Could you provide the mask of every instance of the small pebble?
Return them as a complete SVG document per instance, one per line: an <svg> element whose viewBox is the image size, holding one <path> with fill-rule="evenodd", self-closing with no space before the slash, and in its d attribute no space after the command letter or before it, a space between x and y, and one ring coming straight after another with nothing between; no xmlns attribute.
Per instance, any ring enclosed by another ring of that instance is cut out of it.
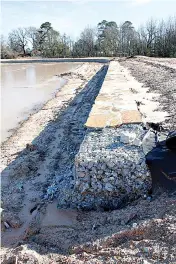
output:
<svg viewBox="0 0 176 264"><path fill-rule="evenodd" d="M147 198L147 202L148 200L150 202L152 199L151 195L150 197L149 195Z"/></svg>
<svg viewBox="0 0 176 264"><path fill-rule="evenodd" d="M9 224L6 222L4 222L4 226L8 229L10 228Z"/></svg>
<svg viewBox="0 0 176 264"><path fill-rule="evenodd" d="M133 223L132 226L133 228L137 227L137 223Z"/></svg>

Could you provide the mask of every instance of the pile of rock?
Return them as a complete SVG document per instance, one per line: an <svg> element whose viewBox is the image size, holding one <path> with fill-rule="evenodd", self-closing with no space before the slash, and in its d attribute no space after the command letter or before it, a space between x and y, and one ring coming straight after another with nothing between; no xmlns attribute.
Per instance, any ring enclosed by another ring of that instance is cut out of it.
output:
<svg viewBox="0 0 176 264"><path fill-rule="evenodd" d="M88 130L85 138L81 145L79 152L76 157L75 164L75 184L77 191L83 195L91 194L103 197L114 195L120 197L125 194L132 195L144 194L151 186L151 179L149 171L145 162L145 155L144 151L146 142L145 138L146 136L146 132L141 124L130 124L128 125L123 125L117 128L106 128L98 130L94 129Z"/></svg>

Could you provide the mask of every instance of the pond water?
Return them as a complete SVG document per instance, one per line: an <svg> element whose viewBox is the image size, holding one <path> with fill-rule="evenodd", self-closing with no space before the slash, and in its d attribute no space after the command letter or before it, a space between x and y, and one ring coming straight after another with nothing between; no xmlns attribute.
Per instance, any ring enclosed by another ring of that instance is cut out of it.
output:
<svg viewBox="0 0 176 264"><path fill-rule="evenodd" d="M38 109L47 101L53 97L57 90L67 82L63 79L55 75L57 75L77 68L82 63L71 63L66 62L64 63L39 63L1 64L1 142L5 141L13 132L13 129L17 127L19 123L29 117L30 113Z"/></svg>

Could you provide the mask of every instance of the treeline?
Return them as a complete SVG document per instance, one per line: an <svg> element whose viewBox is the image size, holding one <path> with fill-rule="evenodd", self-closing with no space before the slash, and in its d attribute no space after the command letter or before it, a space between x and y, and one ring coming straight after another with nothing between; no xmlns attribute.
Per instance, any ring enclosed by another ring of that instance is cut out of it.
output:
<svg viewBox="0 0 176 264"><path fill-rule="evenodd" d="M32 27L26 28L18 28L10 33L6 42L2 35L1 40L1 58L14 58L18 56L62 57L76 57L113 56L126 56L139 55L165 57L176 57L176 17L172 17L167 20L158 21L151 19L148 21L137 30L136 30L131 21L126 21L120 25L118 25L113 21L108 21L104 20L98 24L96 28L87 27L82 32L78 40L74 41L68 36L66 34L62 35L52 27L51 23L47 22L43 23L39 28Z"/></svg>

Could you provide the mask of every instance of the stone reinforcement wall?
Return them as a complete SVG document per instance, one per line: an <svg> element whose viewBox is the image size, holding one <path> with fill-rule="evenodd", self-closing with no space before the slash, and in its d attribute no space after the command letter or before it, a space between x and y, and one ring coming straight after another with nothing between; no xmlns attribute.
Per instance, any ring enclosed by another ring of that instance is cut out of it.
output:
<svg viewBox="0 0 176 264"><path fill-rule="evenodd" d="M129 197L139 196L137 195L145 194L147 190L151 188L151 179L149 171L145 162L145 154L146 142L145 138L146 132L141 124L130 124L126 125L123 125L117 128L88 129L86 135L75 160L75 170L74 174L75 180L75 187L82 196L93 195L95 198L100 197L105 201L112 196L120 199L126 195Z"/></svg>

